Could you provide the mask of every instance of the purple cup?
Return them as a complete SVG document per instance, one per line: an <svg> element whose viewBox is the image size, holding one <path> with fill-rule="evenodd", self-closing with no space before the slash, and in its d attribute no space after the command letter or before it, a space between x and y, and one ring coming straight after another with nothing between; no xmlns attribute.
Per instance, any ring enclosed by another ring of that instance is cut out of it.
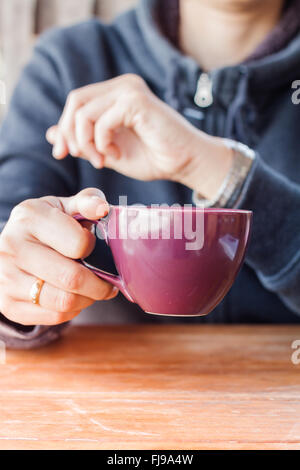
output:
<svg viewBox="0 0 300 470"><path fill-rule="evenodd" d="M90 265L84 260L79 261L101 278L117 287L129 301L136 303L147 313L162 315L183 316L202 316L212 311L228 292L234 281L243 262L250 235L252 215L251 211L228 209L204 209L192 207L168 207L110 206L109 216L94 222L97 234L105 240L111 251L119 275L110 274ZM79 215L74 217L79 221L87 220Z"/></svg>

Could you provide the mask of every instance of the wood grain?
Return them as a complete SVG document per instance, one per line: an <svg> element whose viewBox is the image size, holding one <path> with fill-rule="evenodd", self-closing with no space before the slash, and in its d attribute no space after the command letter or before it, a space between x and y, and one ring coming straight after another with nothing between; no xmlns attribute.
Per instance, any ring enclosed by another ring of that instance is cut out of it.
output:
<svg viewBox="0 0 300 470"><path fill-rule="evenodd" d="M295 326L148 326L74 327L63 340L40 350L23 352L7 351L7 364L0 367L0 449L242 449L300 449L300 367L291 362L291 343L300 337L300 328Z"/></svg>

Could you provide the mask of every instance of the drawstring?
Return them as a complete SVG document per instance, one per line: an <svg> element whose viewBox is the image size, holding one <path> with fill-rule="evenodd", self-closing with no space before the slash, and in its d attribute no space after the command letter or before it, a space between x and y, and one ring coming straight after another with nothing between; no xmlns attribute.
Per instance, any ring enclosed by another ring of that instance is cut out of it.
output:
<svg viewBox="0 0 300 470"><path fill-rule="evenodd" d="M180 83L180 79L178 67L174 59L173 59L170 64L167 70L166 83L167 84L165 94L165 102L173 108L178 111L180 107L180 98L179 93Z"/></svg>
<svg viewBox="0 0 300 470"><path fill-rule="evenodd" d="M175 57L173 58L168 69L166 79L166 83L165 100L172 108L181 113L185 106L188 102L188 97L187 95L189 87L188 81L189 79L189 74L183 64L179 64Z"/></svg>
<svg viewBox="0 0 300 470"><path fill-rule="evenodd" d="M241 69L242 76L240 80L235 98L230 106L228 110L225 127L225 137L231 138L235 138L243 142L243 143L247 143L249 134L247 131L247 126L243 114L243 106L245 102L248 89L248 74L246 68Z"/></svg>
<svg viewBox="0 0 300 470"><path fill-rule="evenodd" d="M247 103L247 119L245 119L245 105L248 92L249 78L249 70L245 67L240 67L241 76L237 88L236 94L231 104L228 109L225 121L224 137L236 139L248 145L252 145L249 139L253 137L253 127L249 133L248 124L255 119L255 109L250 109ZM167 104L180 113L185 114L183 111L190 102L189 98L187 94L186 72L182 66L181 68L174 57L167 70L166 82L167 84L164 98ZM200 121L198 115L196 120ZM196 116L189 116L195 118ZM203 120L203 112L202 117Z"/></svg>

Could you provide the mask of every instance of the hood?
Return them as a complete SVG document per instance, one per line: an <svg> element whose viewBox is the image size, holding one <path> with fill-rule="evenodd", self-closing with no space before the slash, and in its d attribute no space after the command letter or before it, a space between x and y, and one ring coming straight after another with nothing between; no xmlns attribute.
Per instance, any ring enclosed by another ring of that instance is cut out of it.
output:
<svg viewBox="0 0 300 470"><path fill-rule="evenodd" d="M170 90L172 83L178 75L181 75L181 82L184 83L187 90L194 91L196 86L200 70L198 64L191 58L181 53L163 34L159 29L157 17L158 7L159 0L140 0L137 8L119 16L114 22L123 43L140 72L140 73L155 90L165 91L167 95L171 95ZM170 96L165 96L167 102L170 103Z"/></svg>
<svg viewBox="0 0 300 470"><path fill-rule="evenodd" d="M212 125L205 129L201 123L207 113L195 106L194 99L203 71L197 62L192 58L184 54L171 43L159 28L158 15L159 0L140 0L137 8L126 13L117 18L114 23L118 30L118 34L140 73L146 80L152 89L167 103L181 113L195 125L212 134L216 132ZM209 73L211 90L214 103L220 105L212 111L218 120L218 109L227 110L226 124L222 136L236 138L250 145L249 134L247 127L256 121L257 117L261 114L260 110L269 100L273 102L276 89L291 89L291 83L295 80L300 78L300 31L283 49L259 59L248 60L241 64L215 69Z"/></svg>

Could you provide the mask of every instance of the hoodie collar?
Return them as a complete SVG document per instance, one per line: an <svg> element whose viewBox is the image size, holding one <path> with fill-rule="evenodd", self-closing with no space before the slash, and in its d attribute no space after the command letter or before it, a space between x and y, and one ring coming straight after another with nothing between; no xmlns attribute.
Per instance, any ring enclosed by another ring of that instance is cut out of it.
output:
<svg viewBox="0 0 300 470"><path fill-rule="evenodd" d="M136 11L137 19L140 29L151 53L153 57L159 65L165 77L169 76L168 70L176 65L185 69L187 77L194 74L200 68L194 59L185 55L177 48L172 43L163 33L160 28L159 13L159 0L140 0L139 4Z"/></svg>
<svg viewBox="0 0 300 470"><path fill-rule="evenodd" d="M293 1L293 7L288 8L282 20L251 56L242 64L220 68L212 71L213 76L228 74L235 76L247 73L252 77L256 85L260 87L269 87L270 83L266 83L266 79L271 82L271 86L277 87L294 79L298 73L298 69L300 61L300 37L299 26L300 22L298 18L291 19L300 11L300 0ZM187 76L193 75L195 71L202 72L196 61L190 57L184 55L180 50L176 48L160 29L158 18L159 0L140 0L137 10L137 17L140 27L148 46L156 60L164 71L170 67L170 64L176 64L187 69ZM290 35L294 36L290 42L284 41L283 48L279 50L279 37L289 26L291 29ZM275 52L269 54L271 42L277 42L274 44ZM193 83L194 76L190 82Z"/></svg>
<svg viewBox="0 0 300 470"><path fill-rule="evenodd" d="M166 94L165 98L169 104L174 105L176 101L182 101L182 95L193 97L197 87L197 81L202 71L198 63L192 58L185 55L178 49L174 45L160 29L158 16L159 0L140 0L136 9L122 15L115 21L125 46L130 52L142 76L157 90L164 90ZM210 72L213 83L213 94L226 105L235 96L241 79L247 83L243 90L251 91L254 97L291 83L295 79L299 78L298 74L300 59L300 32L283 49L260 59L248 61L242 64L216 69ZM179 90L181 96L177 96Z"/></svg>

